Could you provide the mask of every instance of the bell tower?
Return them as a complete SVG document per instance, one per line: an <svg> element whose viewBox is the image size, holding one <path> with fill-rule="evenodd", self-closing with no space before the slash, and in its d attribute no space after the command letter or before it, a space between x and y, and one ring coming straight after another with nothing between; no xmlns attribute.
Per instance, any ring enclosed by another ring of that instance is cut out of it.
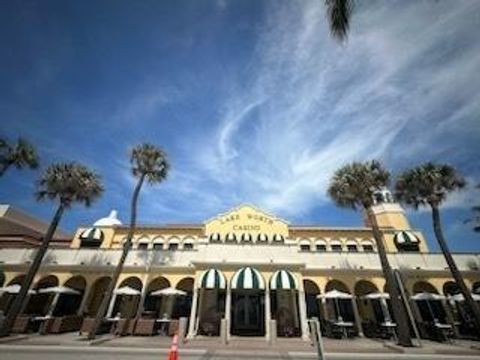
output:
<svg viewBox="0 0 480 360"><path fill-rule="evenodd" d="M392 193L386 188L385 188L374 193L374 205L372 206L372 210L376 218L378 226L381 228L390 228L398 230L406 230L411 228L410 224L407 218L404 210L399 203L395 202ZM367 216L365 220L367 226L370 226Z"/></svg>

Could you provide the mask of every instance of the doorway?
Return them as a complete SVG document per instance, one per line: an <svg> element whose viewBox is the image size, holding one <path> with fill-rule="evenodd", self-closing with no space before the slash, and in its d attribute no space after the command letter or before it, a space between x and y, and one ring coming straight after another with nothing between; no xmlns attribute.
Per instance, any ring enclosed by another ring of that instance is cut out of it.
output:
<svg viewBox="0 0 480 360"><path fill-rule="evenodd" d="M232 322L232 326L231 331L232 335L247 336L265 336L265 328L264 323L265 319L264 312L264 298L263 291L247 290L243 290L237 292L237 291L232 294L232 312L231 316Z"/></svg>

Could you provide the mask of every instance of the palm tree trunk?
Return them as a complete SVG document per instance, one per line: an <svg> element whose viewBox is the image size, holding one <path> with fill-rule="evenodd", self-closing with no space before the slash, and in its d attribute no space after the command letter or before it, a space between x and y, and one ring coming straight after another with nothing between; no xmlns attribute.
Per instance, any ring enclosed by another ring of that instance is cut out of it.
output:
<svg viewBox="0 0 480 360"><path fill-rule="evenodd" d="M384 277L386 281L386 288L390 296L394 318L397 325L398 339L398 344L402 346L409 347L413 346L410 335L410 330L405 309L400 298L400 293L394 277L392 269L389 263L385 248L383 241L383 238L371 208L367 208L366 211L371 225L374 238L376 242L378 252Z"/></svg>
<svg viewBox="0 0 480 360"><path fill-rule="evenodd" d="M132 240L136 225L137 207L138 198L140 190L144 181L145 175L142 174L136 186L132 197L131 208L131 215L129 231L127 235L127 239L123 245L123 249L121 257L118 263L105 295L97 312L94 323L87 337L90 341L94 339L104 316L111 299L114 290L119 277L123 269L124 264L132 244Z"/></svg>
<svg viewBox="0 0 480 360"><path fill-rule="evenodd" d="M7 314L0 331L0 336L5 336L9 335L13 326L15 320L22 308L26 298L28 291L30 288L34 278L38 271L48 248L48 246L53 236L60 221L65 208L63 204L60 203L44 238L35 255L35 257L24 279L20 290Z"/></svg>
<svg viewBox="0 0 480 360"><path fill-rule="evenodd" d="M473 299L471 293L468 289L465 283L461 273L458 269L456 264L450 252L442 231L440 213L438 207L432 204L432 216L434 232L442 252L449 267L453 277L463 295L466 302L468 306L471 310L473 315L475 324L477 329L477 337L480 337L480 309L477 303Z"/></svg>

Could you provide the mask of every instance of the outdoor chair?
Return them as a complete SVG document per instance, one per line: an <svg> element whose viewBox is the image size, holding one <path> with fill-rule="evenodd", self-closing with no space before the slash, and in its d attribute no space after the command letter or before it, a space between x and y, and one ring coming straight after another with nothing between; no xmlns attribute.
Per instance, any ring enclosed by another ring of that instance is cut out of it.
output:
<svg viewBox="0 0 480 360"><path fill-rule="evenodd" d="M338 339L343 338L344 334L343 330L341 327L337 326L331 321L326 321L325 325L326 335L326 336L330 338L334 338Z"/></svg>

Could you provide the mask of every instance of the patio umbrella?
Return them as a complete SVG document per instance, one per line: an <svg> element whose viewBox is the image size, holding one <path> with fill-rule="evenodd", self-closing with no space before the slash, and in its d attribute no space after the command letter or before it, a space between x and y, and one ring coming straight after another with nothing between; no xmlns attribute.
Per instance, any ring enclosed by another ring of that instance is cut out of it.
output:
<svg viewBox="0 0 480 360"><path fill-rule="evenodd" d="M445 300L446 298L445 296L437 294L425 292L421 292L411 296L411 299L416 300Z"/></svg>
<svg viewBox="0 0 480 360"><path fill-rule="evenodd" d="M391 322L390 310L388 308L388 304L387 306L386 300L390 299L390 295L388 293L380 292L375 292L362 296L362 299L375 300L379 300L381 308L385 321L386 322Z"/></svg>
<svg viewBox="0 0 480 360"><path fill-rule="evenodd" d="M343 321L343 318L340 313L340 310L338 302L339 299L348 299L353 300L354 296L348 293L346 293L335 289L319 295L316 297L318 298L333 299L338 316L338 320Z"/></svg>
<svg viewBox="0 0 480 360"><path fill-rule="evenodd" d="M464 295L460 293L458 294L452 295L448 297L449 299L457 302L461 302L465 301ZM480 301L480 295L472 293L472 297L474 301Z"/></svg>
<svg viewBox="0 0 480 360"><path fill-rule="evenodd" d="M431 315L432 319L436 320L436 318L430 303L430 301L435 300L445 300L446 298L445 296L437 294L425 292L421 292L411 296L411 300L412 299L416 301L422 300L426 301L428 309Z"/></svg>
<svg viewBox="0 0 480 360"><path fill-rule="evenodd" d="M179 290L172 287L168 287L166 288L154 291L153 291L149 294L152 296L186 296L187 294L185 291Z"/></svg>
<svg viewBox="0 0 480 360"><path fill-rule="evenodd" d="M139 295L142 293L138 290L128 286L124 286L115 290L114 293L115 295L119 295L134 296Z"/></svg>
<svg viewBox="0 0 480 360"><path fill-rule="evenodd" d="M362 296L363 299L376 300L385 299L389 299L390 297L391 296L387 293L378 292L375 292Z"/></svg>
<svg viewBox="0 0 480 360"><path fill-rule="evenodd" d="M80 293L80 291L68 287L62 286L55 286L53 287L44 288L39 290L38 289L38 293L43 293L62 294L72 294L79 295Z"/></svg>
<svg viewBox="0 0 480 360"><path fill-rule="evenodd" d="M321 294L317 296L317 298L336 299L353 299L353 295L335 289L330 291L329 291L324 294Z"/></svg>
<svg viewBox="0 0 480 360"><path fill-rule="evenodd" d="M21 287L22 286L18 284L15 284L7 286L3 287L0 287L0 294L6 293L11 294L18 294L20 291ZM28 292L29 296L30 295L36 294L36 291L31 289L29 289Z"/></svg>

